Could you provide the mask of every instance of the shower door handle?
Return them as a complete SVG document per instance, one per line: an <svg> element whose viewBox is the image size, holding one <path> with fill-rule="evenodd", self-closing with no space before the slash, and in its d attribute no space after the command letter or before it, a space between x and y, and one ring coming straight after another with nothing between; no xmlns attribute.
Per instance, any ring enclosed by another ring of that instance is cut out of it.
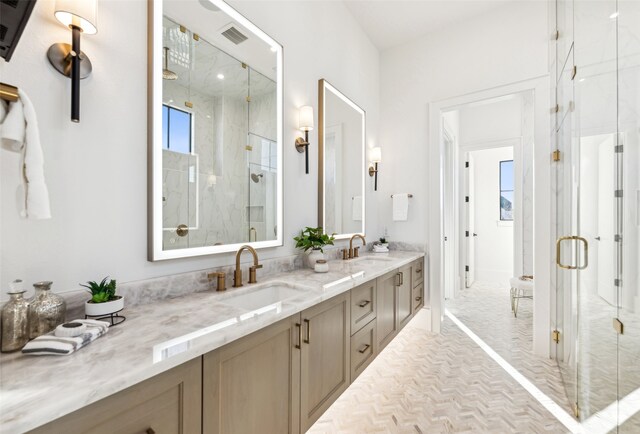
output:
<svg viewBox="0 0 640 434"><path fill-rule="evenodd" d="M556 242L556 262L557 266L563 269L574 270L582 270L588 267L588 242L585 238L578 236L564 236L558 238ZM581 242L584 246L584 264L570 265L566 265L562 263L561 258L561 246L563 241L567 241L569 240L575 240Z"/></svg>

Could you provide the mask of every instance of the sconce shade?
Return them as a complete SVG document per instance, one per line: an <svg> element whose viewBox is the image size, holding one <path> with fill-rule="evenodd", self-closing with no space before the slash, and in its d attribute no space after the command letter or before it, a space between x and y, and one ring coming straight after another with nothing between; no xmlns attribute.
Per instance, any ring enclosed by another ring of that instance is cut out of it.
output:
<svg viewBox="0 0 640 434"><path fill-rule="evenodd" d="M312 106L302 106L299 111L299 129L302 131L309 131L313 130L314 126L314 115Z"/></svg>
<svg viewBox="0 0 640 434"><path fill-rule="evenodd" d="M68 27L74 26L77 27L87 34L93 34L97 33L97 0L56 0L54 15L59 22Z"/></svg>
<svg viewBox="0 0 640 434"><path fill-rule="evenodd" d="M373 163L377 163L381 162L381 148L379 147L375 147L370 150L370 161Z"/></svg>

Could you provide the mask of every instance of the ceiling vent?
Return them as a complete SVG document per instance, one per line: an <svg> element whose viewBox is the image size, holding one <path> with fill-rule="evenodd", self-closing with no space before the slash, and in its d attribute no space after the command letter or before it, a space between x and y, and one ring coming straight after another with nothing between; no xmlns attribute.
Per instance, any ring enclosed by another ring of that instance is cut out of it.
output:
<svg viewBox="0 0 640 434"><path fill-rule="evenodd" d="M249 38L246 36L235 27L231 23L220 33L229 40L236 45L240 44Z"/></svg>

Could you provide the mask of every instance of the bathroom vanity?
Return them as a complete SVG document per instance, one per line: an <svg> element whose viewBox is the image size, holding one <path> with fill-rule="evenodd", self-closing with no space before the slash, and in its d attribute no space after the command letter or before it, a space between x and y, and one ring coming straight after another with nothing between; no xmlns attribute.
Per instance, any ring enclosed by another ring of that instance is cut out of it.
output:
<svg viewBox="0 0 640 434"><path fill-rule="evenodd" d="M305 432L423 306L423 252L393 252L386 254L369 254L347 261L331 260L329 273L320 274L304 269L267 276L260 283L218 293L210 290L128 309L126 324L115 328L92 344L69 357L31 357L15 354L1 355L2 375L0 381L2 416L1 433L17 432L168 433Z"/></svg>

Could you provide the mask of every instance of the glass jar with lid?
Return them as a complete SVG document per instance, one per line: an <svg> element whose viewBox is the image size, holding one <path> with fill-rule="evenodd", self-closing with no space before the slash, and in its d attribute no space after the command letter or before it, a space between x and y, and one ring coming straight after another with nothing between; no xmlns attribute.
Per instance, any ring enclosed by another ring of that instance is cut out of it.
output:
<svg viewBox="0 0 640 434"><path fill-rule="evenodd" d="M34 338L52 331L59 325L65 322L66 308L66 302L61 296L57 295L51 291L52 282L48 281L44 281L33 284L36 294L30 301L29 308L29 335L30 339Z"/></svg>

